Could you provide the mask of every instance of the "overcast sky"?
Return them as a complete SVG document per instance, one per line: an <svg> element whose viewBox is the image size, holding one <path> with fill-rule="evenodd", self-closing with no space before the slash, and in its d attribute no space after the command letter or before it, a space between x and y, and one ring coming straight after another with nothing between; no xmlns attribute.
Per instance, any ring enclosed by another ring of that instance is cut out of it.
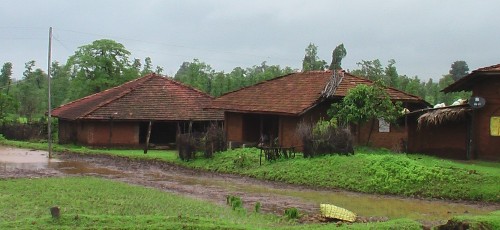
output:
<svg viewBox="0 0 500 230"><path fill-rule="evenodd" d="M295 69L300 69L307 45L313 43L318 46L318 56L330 63L332 50L339 44L343 42L348 53L342 64L344 69L355 69L359 61L378 59L386 66L388 59L395 59L399 74L418 77L425 80L431 77L437 79L448 72L452 63L457 60L465 60L471 70L500 63L500 1L495 0L400 0L384 1L362 0L339 1L291 0L286 1L260 0L214 0L210 1L194 0L165 1L155 0L80 1L74 0L63 1L49 0L37 1L4 0L0 9L0 64L11 61L14 66L14 77L21 79L25 61L35 60L38 66L46 71L47 61L48 27L54 28L53 59L62 63L80 46L88 44L95 40L106 38L122 43L132 54L132 58L152 57L153 65L163 66L165 74L173 76L184 61L191 61L196 58L212 66L214 70L229 72L235 67L251 67L265 61L271 65L289 66Z"/></svg>

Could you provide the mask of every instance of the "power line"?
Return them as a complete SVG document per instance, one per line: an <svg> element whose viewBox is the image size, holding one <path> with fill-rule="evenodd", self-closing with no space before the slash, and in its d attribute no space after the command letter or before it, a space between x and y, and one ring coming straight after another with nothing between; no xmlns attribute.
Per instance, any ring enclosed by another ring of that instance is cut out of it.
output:
<svg viewBox="0 0 500 230"><path fill-rule="evenodd" d="M204 51L216 53L221 53L233 55L246 56L256 57L260 58L269 59L280 59L285 60L296 61L296 59L287 58L283 57L278 57L258 55L253 54L236 52L228 51L223 51L203 48L174 44L170 44L162 42L148 41L137 39L122 37L112 36L94 33L85 32L73 30L63 29L57 29L60 31L64 31L74 33L89 35L103 37L107 37L120 40L125 40L143 43L148 44L153 44L171 47L181 48L188 49Z"/></svg>

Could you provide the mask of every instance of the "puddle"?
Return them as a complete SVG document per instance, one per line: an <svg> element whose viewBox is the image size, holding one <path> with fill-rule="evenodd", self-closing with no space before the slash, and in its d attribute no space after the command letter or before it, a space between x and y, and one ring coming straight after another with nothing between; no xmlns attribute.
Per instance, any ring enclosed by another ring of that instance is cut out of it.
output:
<svg viewBox="0 0 500 230"><path fill-rule="evenodd" d="M306 189L272 188L267 186L255 185L219 179L214 179L173 176L161 176L157 174L148 174L152 181L175 181L187 185L196 185L216 187L226 190L230 193L243 193L264 194L272 196L286 196L300 199L305 202L316 204L318 208L320 203L324 203L333 204L345 208L354 212L361 216L374 216L394 218L409 218L417 220L428 221L447 220L454 216L470 214L475 215L488 213L497 209L494 207L480 207L476 205L435 200L434 201L406 198L400 198L394 197L338 191L326 191Z"/></svg>
<svg viewBox="0 0 500 230"><path fill-rule="evenodd" d="M59 170L67 174L71 174L76 175L74 174L87 175L113 175L117 176L118 175L125 176L125 174L119 171L98 167L92 167L88 164L84 162L68 161L70 162L59 162L55 164L51 164L50 167L51 168Z"/></svg>
<svg viewBox="0 0 500 230"><path fill-rule="evenodd" d="M21 149L0 146L0 169L6 170L11 169L42 169L51 167L51 165L55 164L61 161L57 159L49 159L46 151L35 150Z"/></svg>

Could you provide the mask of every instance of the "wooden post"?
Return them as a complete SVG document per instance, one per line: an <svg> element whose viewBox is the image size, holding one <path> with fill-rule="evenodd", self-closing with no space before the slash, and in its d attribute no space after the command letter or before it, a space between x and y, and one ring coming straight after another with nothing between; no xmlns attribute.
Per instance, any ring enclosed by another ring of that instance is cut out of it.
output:
<svg viewBox="0 0 500 230"><path fill-rule="evenodd" d="M146 140L144 151L144 154L148 154L147 153L149 146L151 132L152 126L152 121L150 120L149 122L147 135Z"/></svg>

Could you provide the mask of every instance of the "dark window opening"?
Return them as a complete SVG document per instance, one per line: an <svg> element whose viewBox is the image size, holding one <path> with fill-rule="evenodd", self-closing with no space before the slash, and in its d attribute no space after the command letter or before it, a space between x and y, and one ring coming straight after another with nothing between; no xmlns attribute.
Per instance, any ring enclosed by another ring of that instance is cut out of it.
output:
<svg viewBox="0 0 500 230"><path fill-rule="evenodd" d="M263 138L264 144L269 145L275 141L279 136L279 116L273 115L246 114L243 117L243 138L245 142L258 143L261 141L261 137Z"/></svg>

